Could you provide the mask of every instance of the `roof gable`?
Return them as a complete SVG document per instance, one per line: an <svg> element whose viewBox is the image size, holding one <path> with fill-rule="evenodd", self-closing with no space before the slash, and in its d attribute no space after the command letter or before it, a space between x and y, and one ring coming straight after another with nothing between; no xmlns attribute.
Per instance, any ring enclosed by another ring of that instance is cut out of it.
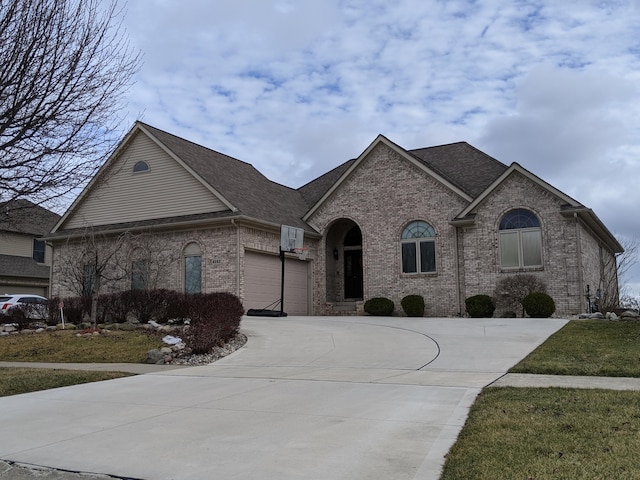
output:
<svg viewBox="0 0 640 480"><path fill-rule="evenodd" d="M518 164L514 162L499 176L485 188L485 190L476 197L461 213L456 216L456 219L460 219L469 215L509 177L516 171L531 181L558 198L564 203L573 207L581 207L582 205L577 201L551 185L527 170Z"/></svg>
<svg viewBox="0 0 640 480"><path fill-rule="evenodd" d="M405 150L382 135L379 135L361 154L357 159L350 161L335 169L319 179L320 183L314 184L315 181L308 184L303 188L307 198L316 200L304 217L305 221L313 215L313 214L341 185L360 165L374 149L381 145L385 145L398 154L407 161L413 164L455 193L466 200L471 201L472 197L458 186L433 168L419 157ZM328 186L328 189L318 198L321 186ZM332 183L328 183L336 177L338 178Z"/></svg>
<svg viewBox="0 0 640 480"><path fill-rule="evenodd" d="M217 212L233 209L232 205L210 185L202 179L151 134L140 124L136 124L67 212L54 231L61 229L83 228L89 225L95 226L204 213ZM135 166L143 161L149 168L137 172Z"/></svg>
<svg viewBox="0 0 640 480"><path fill-rule="evenodd" d="M211 202L208 208L192 209L186 214L167 214L165 219L169 224L171 218L180 216L184 218L208 212L220 217L216 212L227 211L226 216L242 216L277 225L286 224L313 230L300 219L308 207L302 196L298 191L278 184L269 180L250 164L236 159L176 136L141 122L137 122L121 142L118 147L54 228L54 232L79 227L78 220L73 218L101 185L102 179L108 175L110 169L117 169L116 164L121 157L125 156L138 135L144 135L185 171L192 179L209 192ZM124 215L116 221L113 216L97 224L104 225L120 224L141 225L154 216L148 216L143 219ZM176 203L176 199L165 191L167 201ZM196 202L200 208L204 202Z"/></svg>
<svg viewBox="0 0 640 480"><path fill-rule="evenodd" d="M517 163L514 162L462 211L452 220L452 224L464 225L474 222L474 211L502 184L514 173L519 173L560 200L562 206L559 213L564 216L576 216L589 227L593 234L603 242L613 253L622 253L624 249L615 237L602 222L593 211L571 197L535 175Z"/></svg>

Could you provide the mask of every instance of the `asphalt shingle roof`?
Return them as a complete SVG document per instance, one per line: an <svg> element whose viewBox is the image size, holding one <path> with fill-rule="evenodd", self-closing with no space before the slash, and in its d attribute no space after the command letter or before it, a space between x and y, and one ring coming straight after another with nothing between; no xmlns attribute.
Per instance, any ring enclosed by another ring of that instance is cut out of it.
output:
<svg viewBox="0 0 640 480"><path fill-rule="evenodd" d="M465 142L460 142L452 144L409 150L409 153L420 160L428 167L443 177L473 198L477 197L503 173L507 170L508 166Z"/></svg>
<svg viewBox="0 0 640 480"><path fill-rule="evenodd" d="M26 200L15 200L13 201L0 204L0 231L29 234L36 236L40 236L46 234L53 228L61 216L57 214Z"/></svg>
<svg viewBox="0 0 640 480"><path fill-rule="evenodd" d="M49 277L50 267L45 265L38 264L33 258L0 254L0 274L4 276L9 276L35 278L48 279Z"/></svg>

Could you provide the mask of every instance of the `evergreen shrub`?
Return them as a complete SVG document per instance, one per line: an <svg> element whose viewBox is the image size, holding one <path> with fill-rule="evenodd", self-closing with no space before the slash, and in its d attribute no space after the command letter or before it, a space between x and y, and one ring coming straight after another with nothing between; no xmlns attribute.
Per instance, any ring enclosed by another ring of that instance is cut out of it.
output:
<svg viewBox="0 0 640 480"><path fill-rule="evenodd" d="M421 295L406 295L401 301L401 305L405 313L409 317L423 317L424 315L425 304L424 299Z"/></svg>
<svg viewBox="0 0 640 480"><path fill-rule="evenodd" d="M470 317L475 318L488 318L492 317L495 310L495 305L493 299L487 295L481 294L469 297L465 301L466 310Z"/></svg>
<svg viewBox="0 0 640 480"><path fill-rule="evenodd" d="M375 297L370 299L365 302L364 307L365 312L370 315L377 316L392 316L395 306L393 301L387 298L381 297Z"/></svg>
<svg viewBox="0 0 640 480"><path fill-rule="evenodd" d="M554 300L548 294L541 292L533 292L525 297L523 300L523 307L528 316L535 318L548 318L554 313L556 308Z"/></svg>

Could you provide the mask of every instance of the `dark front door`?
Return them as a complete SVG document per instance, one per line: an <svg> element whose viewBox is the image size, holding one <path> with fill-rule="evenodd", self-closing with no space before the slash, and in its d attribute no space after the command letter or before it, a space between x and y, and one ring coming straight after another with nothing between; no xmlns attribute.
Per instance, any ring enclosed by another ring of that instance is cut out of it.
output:
<svg viewBox="0 0 640 480"><path fill-rule="evenodd" d="M362 254L362 249L356 250L344 250L344 257L345 293L345 299L363 299L363 277Z"/></svg>

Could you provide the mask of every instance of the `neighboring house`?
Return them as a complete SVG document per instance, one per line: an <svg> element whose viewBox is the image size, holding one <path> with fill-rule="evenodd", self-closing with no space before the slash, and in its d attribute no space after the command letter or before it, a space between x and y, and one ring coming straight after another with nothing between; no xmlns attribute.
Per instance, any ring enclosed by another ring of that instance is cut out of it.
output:
<svg viewBox="0 0 640 480"><path fill-rule="evenodd" d="M111 242L125 232L131 235L143 233L163 242L163 246L149 249L131 247L125 257L131 272L121 263L117 268L126 273L109 288L122 289L143 286L154 261L143 255L145 249L165 252L163 273L154 286L193 292L227 291L238 295L247 309L265 307L280 297L280 262L278 258L281 224L304 229L309 255L305 261L289 254L286 259L284 310L290 314L345 314L362 312L364 300L381 295L393 299L400 314L400 300L407 294L421 294L425 299L427 316L464 316L464 299L475 294L492 294L499 279L521 273L533 274L545 282L557 306L557 315L577 314L586 310L586 291L607 288L617 294L615 255L623 249L593 211L513 162L509 167L464 142L408 151L380 135L361 154L297 190L271 182L251 165L141 123L137 122L98 174L60 220L47 238L54 246L53 295L73 295L64 278L64 259L71 259L89 228Z"/></svg>
<svg viewBox="0 0 640 480"><path fill-rule="evenodd" d="M59 215L25 200L18 200L0 204L0 293L32 293L44 296L48 296L51 260L52 256L51 247L47 247L41 237L49 232L60 219Z"/></svg>

